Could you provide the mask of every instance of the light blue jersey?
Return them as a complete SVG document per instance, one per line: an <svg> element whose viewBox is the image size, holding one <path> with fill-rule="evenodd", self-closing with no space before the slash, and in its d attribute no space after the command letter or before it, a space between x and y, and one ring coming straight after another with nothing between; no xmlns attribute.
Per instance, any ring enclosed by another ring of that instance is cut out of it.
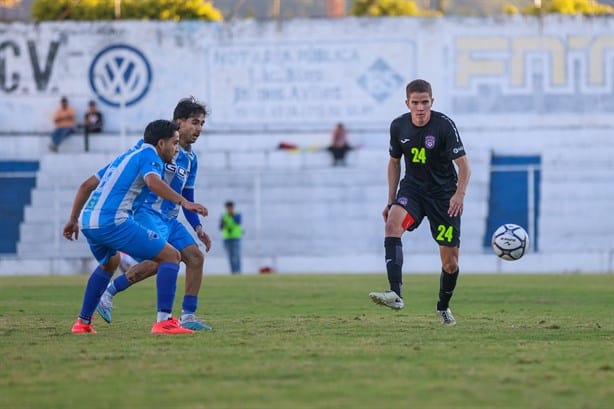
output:
<svg viewBox="0 0 614 409"><path fill-rule="evenodd" d="M111 225L119 225L133 215L136 210L143 204L151 192L145 183L144 178L149 174L153 173L158 175L162 174L163 164L154 147L148 144L144 144L140 149L131 149L118 157L110 164L106 168L98 186L87 202L82 214L82 229L94 229Z"/></svg>
<svg viewBox="0 0 614 409"><path fill-rule="evenodd" d="M168 163L164 164L164 181L176 192L181 194L185 188L194 188L198 164L196 155L191 149L187 150L180 146L179 151L172 163ZM160 214L164 220L172 220L177 218L179 211L179 206L174 202L161 198L152 191L146 199L144 206Z"/></svg>
<svg viewBox="0 0 614 409"><path fill-rule="evenodd" d="M143 226L158 233L170 243L174 247L180 251L187 247L196 243L193 237L188 231L182 223L177 220L179 210L179 206L172 202L159 197L155 193L151 192L146 199L145 202L135 215L135 220ZM164 165L164 180L177 193L181 194L185 188L194 188L197 169L197 155L192 151L179 147L179 151L172 163L168 163Z"/></svg>

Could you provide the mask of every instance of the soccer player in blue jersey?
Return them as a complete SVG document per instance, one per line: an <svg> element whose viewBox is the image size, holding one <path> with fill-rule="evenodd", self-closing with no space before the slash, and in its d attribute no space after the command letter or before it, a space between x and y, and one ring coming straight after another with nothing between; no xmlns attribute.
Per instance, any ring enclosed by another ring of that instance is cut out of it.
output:
<svg viewBox="0 0 614 409"><path fill-rule="evenodd" d="M449 307L459 272L458 262L460 239L461 215L463 211L464 197L471 173L467 156L458 131L453 121L444 114L431 110L433 101L431 85L426 81L418 79L409 83L406 88L406 105L410 112L393 120L390 127L390 139L388 171L388 202L382 213L385 221L385 259L390 291L369 293L370 297L375 303L397 310L405 307L401 292L403 256L401 236L407 230L411 231L417 228L425 217L429 220L432 237L438 243L442 269L440 275L439 297L436 307L436 312L443 325L451 326L457 323ZM405 177L401 180L401 157L405 157Z"/></svg>
<svg viewBox="0 0 614 409"><path fill-rule="evenodd" d="M177 220L179 209L176 203L163 199L152 193L135 216L135 220L145 226L161 234L169 243L180 251L182 260L186 265L186 273L185 292L180 320L181 326L194 330L211 330L210 326L196 318L196 313L204 266L204 256L192 236L181 222ZM191 145L196 142L204 126L206 117L208 113L205 106L193 98L186 98L179 101L174 110L173 120L179 127L179 151L173 162L165 165L164 179L176 192L181 194L188 200L193 201L195 183L198 167L198 158ZM104 320L110 323L114 295L128 288L133 284L155 274L158 266L150 261L143 261L111 282L101 298L97 310ZM211 240L205 232L197 214L184 209L184 216L205 246L207 252L211 246Z"/></svg>
<svg viewBox="0 0 614 409"><path fill-rule="evenodd" d="M157 263L157 290L158 318L152 329L152 333L178 334L194 332L182 327L172 314L180 257L180 253L155 231L144 227L135 221L134 215L147 199L152 192L189 210L205 216L209 213L204 206L188 200L169 187L161 177L165 163L171 163L178 151L179 137L177 124L164 120L157 120L148 124L144 132L143 145L138 149L132 149L117 157L107 168L96 188L90 195L91 177L81 185L74 200L73 209L69 222L64 226L64 236L70 240L79 236L78 213L87 199L81 218L81 229L99 265L90 276L86 287L81 311L72 328L72 333L96 333L90 321L100 299L119 263L119 250L140 259L149 259Z"/></svg>

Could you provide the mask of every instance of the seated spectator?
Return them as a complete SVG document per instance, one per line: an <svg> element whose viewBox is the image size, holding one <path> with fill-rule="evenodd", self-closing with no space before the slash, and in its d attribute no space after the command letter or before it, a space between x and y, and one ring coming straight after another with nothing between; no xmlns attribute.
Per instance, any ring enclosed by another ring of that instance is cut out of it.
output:
<svg viewBox="0 0 614 409"><path fill-rule="evenodd" d="M332 135L332 141L331 145L327 148L331 153L333 157L333 166L337 166L339 165L343 166L346 164L345 159L347 152L353 148L350 145L345 127L342 123L338 123Z"/></svg>
<svg viewBox="0 0 614 409"><path fill-rule="evenodd" d="M57 152L60 144L74 132L76 124L75 119L75 110L70 106L66 97L61 98L60 106L54 115L54 122L56 127L50 136L52 141L48 148L53 152Z"/></svg>
<svg viewBox="0 0 614 409"><path fill-rule="evenodd" d="M103 115L98 111L97 106L95 101L91 100L88 104L88 109L84 116L84 131L89 134L90 133L99 133L102 131L103 123Z"/></svg>

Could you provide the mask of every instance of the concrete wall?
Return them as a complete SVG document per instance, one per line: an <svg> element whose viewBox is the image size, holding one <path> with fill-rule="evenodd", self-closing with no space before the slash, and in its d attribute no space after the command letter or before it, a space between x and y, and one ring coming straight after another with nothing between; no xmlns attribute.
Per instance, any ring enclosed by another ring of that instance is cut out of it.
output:
<svg viewBox="0 0 614 409"><path fill-rule="evenodd" d="M382 224L379 213L385 199L385 169L389 120L404 112L404 85L413 78L424 77L433 83L437 109L450 115L457 122L475 170L468 194L468 217L464 223L463 270L477 272L605 272L614 270L614 220L610 217L614 183L614 19L550 16L542 19L516 17L496 19L384 19L298 20L279 23L244 21L229 24L120 22L116 23L74 23L0 26L0 114L1 158L41 159L41 170L32 205L27 210L17 257L0 259L0 271L67 273L90 269L85 243L70 247L56 237L78 183L111 157L132 144L148 120L169 116L178 98L193 94L208 103L212 113L196 149L202 156L198 197L210 207L215 240L217 217L224 199L236 199L245 214L249 233L246 239L246 266L251 273L264 264L272 264L283 272L320 271L382 271ZM502 263L481 247L488 197L488 153L540 154L544 160L540 227L542 252L513 263ZM83 154L80 136L73 136L55 156L46 151L50 120L60 95L67 95L80 110L90 98L97 99L107 119L107 134L93 137L91 154ZM346 122L352 142L364 148L350 154L349 169L330 170L326 153L309 148L326 146L335 122ZM407 239L407 271L438 271L437 251L424 228ZM208 271L224 273L227 269L220 243L208 259ZM298 154L276 151L275 146L284 140L306 148ZM280 226L293 227L296 211L305 230L280 230ZM305 187L293 191L291 181Z"/></svg>
<svg viewBox="0 0 614 409"><path fill-rule="evenodd" d="M195 22L140 22L13 24L0 26L0 127L0 132L48 132L51 128L51 117L61 95L67 95L79 110L84 110L88 99L98 99L107 117L107 130L138 132L152 118L168 116L178 98L193 94L207 102L211 107L210 131L329 130L336 121L344 121L351 130L386 130L391 118L404 111L404 85L410 80L421 76L433 82L437 108L449 114L460 124L488 129L511 129L534 127L599 125L614 127L614 18L597 18L550 16L543 18L516 17L423 19L409 18L302 20L275 22L238 21L226 24Z"/></svg>

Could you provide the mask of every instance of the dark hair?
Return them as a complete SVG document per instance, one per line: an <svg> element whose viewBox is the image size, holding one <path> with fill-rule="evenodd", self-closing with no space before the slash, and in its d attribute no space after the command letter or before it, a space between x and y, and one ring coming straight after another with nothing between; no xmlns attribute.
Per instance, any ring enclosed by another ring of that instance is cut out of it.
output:
<svg viewBox="0 0 614 409"><path fill-rule="evenodd" d="M225 207L234 207L234 202L230 201L226 201L225 203Z"/></svg>
<svg viewBox="0 0 614 409"><path fill-rule="evenodd" d="M159 140L163 139L165 140L170 139L179 128L177 125L170 121L166 120L156 120L149 123L146 127L144 133L144 142L155 146Z"/></svg>
<svg viewBox="0 0 614 409"><path fill-rule="evenodd" d="M66 96L62 96L60 101L62 102L60 103L68 103L68 100Z"/></svg>
<svg viewBox="0 0 614 409"><path fill-rule="evenodd" d="M186 119L201 114L205 116L205 117L209 114L205 105L197 100L197 99L191 96L192 97L181 99L177 104L174 110L173 116L173 120L182 119Z"/></svg>
<svg viewBox="0 0 614 409"><path fill-rule="evenodd" d="M432 91L431 84L427 81L421 79L417 79L412 81L407 85L406 90L406 96L408 96L412 93L428 93L431 98L432 96Z"/></svg>

